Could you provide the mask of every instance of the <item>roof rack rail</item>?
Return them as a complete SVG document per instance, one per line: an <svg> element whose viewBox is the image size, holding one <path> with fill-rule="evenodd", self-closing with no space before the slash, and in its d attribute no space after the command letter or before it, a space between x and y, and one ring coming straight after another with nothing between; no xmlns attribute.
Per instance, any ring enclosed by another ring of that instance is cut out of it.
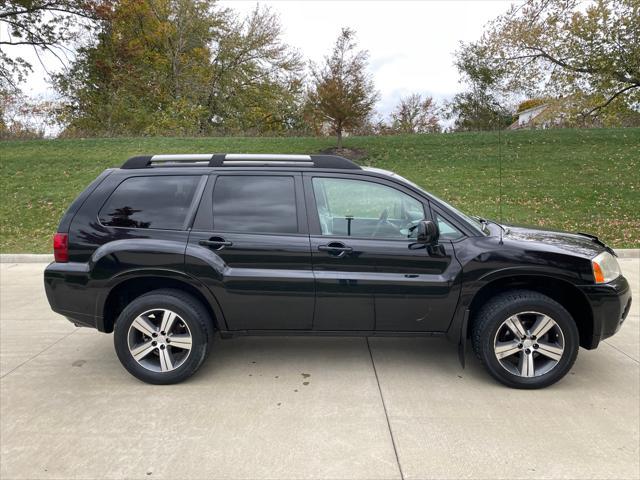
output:
<svg viewBox="0 0 640 480"><path fill-rule="evenodd" d="M162 154L150 156L137 156L129 158L122 166L123 169L137 169L155 167L190 166L226 167L259 166L294 166L334 169L362 169L359 165L343 157L332 155L301 155L279 154Z"/></svg>
<svg viewBox="0 0 640 480"><path fill-rule="evenodd" d="M314 164L310 155L269 154L226 154L222 163L223 166L277 166L288 165L309 166L313 168Z"/></svg>

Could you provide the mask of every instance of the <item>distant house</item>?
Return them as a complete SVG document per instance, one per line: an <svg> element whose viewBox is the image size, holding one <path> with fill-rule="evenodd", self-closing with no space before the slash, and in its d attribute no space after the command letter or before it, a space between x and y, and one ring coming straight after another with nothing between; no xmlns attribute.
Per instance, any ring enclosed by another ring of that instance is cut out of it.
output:
<svg viewBox="0 0 640 480"><path fill-rule="evenodd" d="M545 103L540 105L527 109L517 113L518 119L508 127L511 130L515 130L525 128L545 128L548 126L546 121L540 121L541 119L536 120L544 111L548 109L549 105Z"/></svg>

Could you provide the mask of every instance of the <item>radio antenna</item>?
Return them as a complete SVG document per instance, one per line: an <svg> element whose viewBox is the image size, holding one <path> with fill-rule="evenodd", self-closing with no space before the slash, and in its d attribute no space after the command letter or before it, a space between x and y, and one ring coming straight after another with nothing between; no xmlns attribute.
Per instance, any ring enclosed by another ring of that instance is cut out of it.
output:
<svg viewBox="0 0 640 480"><path fill-rule="evenodd" d="M498 121L498 150L499 172L499 219L501 228L500 229L500 244L504 243L503 242L503 230L504 230L502 226L503 222L502 199L502 152L501 143L502 145L501 136L501 127Z"/></svg>

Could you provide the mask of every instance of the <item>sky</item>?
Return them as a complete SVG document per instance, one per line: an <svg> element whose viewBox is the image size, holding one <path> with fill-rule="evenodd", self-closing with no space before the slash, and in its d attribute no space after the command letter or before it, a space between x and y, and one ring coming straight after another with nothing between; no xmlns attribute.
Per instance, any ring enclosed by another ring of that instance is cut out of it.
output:
<svg viewBox="0 0 640 480"><path fill-rule="evenodd" d="M308 59L318 62L330 52L342 27L350 27L356 31L359 47L368 50L370 55L370 72L381 96L376 109L384 115L388 114L401 97L415 92L432 96L439 100L449 98L463 88L458 82L459 76L453 64L453 53L458 47L460 41L472 41L479 38L486 23L509 9L511 1L468 0L464 1L308 1L275 0L257 3L269 6L280 15L285 41L297 49ZM245 13L250 12L256 6L256 1L228 0L219 3Z"/></svg>
<svg viewBox="0 0 640 480"><path fill-rule="evenodd" d="M368 50L370 55L369 68L381 97L376 108L383 116L389 113L400 97L415 92L431 96L440 101L450 97L463 88L458 82L458 73L453 64L453 54L460 41L471 41L479 38L487 22L508 10L511 2L503 0L429 1L350 1L280 0L266 1L222 0L219 5L235 9L242 14L247 14L258 4L268 6L279 14L283 28L283 41L299 50L306 59L318 62L329 53L342 27L350 27L356 31L359 47ZM48 84L46 72L31 52L20 49L35 67L27 81L23 91L37 97L54 98L54 92ZM54 71L60 68L58 61L46 56L44 62L47 70Z"/></svg>

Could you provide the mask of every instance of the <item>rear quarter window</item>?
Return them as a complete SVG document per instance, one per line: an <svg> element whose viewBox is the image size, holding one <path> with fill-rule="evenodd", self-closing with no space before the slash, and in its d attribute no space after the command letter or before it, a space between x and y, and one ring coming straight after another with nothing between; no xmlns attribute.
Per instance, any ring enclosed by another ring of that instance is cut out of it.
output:
<svg viewBox="0 0 640 480"><path fill-rule="evenodd" d="M180 230L184 229L185 225L201 176L148 176L146 177L131 177L120 183L102 207L98 215L100 223L106 226L129 228L138 228Z"/></svg>

